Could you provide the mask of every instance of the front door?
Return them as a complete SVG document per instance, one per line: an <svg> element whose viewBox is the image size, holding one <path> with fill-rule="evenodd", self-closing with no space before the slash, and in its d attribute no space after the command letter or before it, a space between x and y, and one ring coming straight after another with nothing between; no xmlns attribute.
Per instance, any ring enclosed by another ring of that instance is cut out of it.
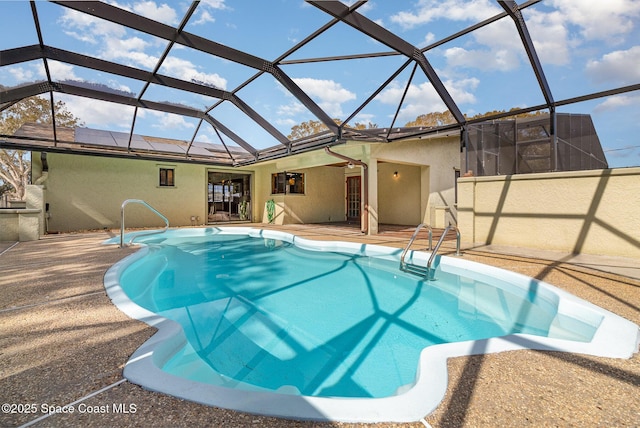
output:
<svg viewBox="0 0 640 428"><path fill-rule="evenodd" d="M347 177L347 221L352 222L360 222L361 206L361 176L355 176L353 177Z"/></svg>

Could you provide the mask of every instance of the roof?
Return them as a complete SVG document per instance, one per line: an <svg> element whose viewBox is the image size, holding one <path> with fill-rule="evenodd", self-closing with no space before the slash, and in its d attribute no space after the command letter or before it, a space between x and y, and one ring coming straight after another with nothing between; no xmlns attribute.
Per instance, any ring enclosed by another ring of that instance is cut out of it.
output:
<svg viewBox="0 0 640 428"><path fill-rule="evenodd" d="M567 76L548 78L549 70L555 71L558 63L540 58L539 51L546 49L539 19L565 13L566 27L577 22L566 11L538 0L524 2L483 0L477 8L456 9L451 2L433 0L420 14L409 1L384 4L360 1L347 4L337 1L230 3L195 1L189 4L141 2L122 4L89 1L1 2L0 6L13 20L4 27L12 36L4 38L0 55L0 113L24 98L39 95L81 106L72 112L81 118L97 109L120 120L103 122L111 129L102 133L81 128L70 132L53 125L47 133L25 125L17 136L0 136L1 147L91 153L116 152L123 156L164 158L223 165L245 165L348 141L390 142L437 133L457 132L469 123L474 109L471 91L462 90L480 83L463 72L471 66L482 68L483 60L461 64L480 53L467 49L457 63L450 58L495 30L504 36L526 70L515 73L517 80L483 94L490 120L536 110L552 111L570 105L640 90L638 80L605 87L581 85L583 92L564 95L562 82ZM406 127L403 118L442 110L449 113L447 121L421 127ZM297 139L287 135L292 125L311 120L323 125L317 133ZM158 137L140 136L143 124L156 116ZM503 55L507 48L500 38L491 40L497 50L484 52L489 57ZM31 67L40 70L17 82L10 78ZM411 100L430 98L428 110L417 110ZM178 138L168 135L173 123L186 124ZM440 26L423 17L424 13L439 14L445 25ZM225 13L238 15L238 21L222 26ZM575 2L574 14L587 7L586 2ZM351 89L366 80L366 90ZM521 99L525 86L534 94ZM373 112L378 105L386 106L384 113ZM182 143L161 140L168 137Z"/></svg>

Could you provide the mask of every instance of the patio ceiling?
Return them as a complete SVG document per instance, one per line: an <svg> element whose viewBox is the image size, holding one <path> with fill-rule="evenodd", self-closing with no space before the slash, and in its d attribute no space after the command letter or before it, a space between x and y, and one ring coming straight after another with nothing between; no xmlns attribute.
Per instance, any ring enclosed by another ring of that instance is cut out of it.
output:
<svg viewBox="0 0 640 428"><path fill-rule="evenodd" d="M117 128L105 118L115 143L101 144L96 133L61 130L55 123L44 131L41 127L25 127L16 135L0 135L0 147L11 148L180 160L209 164L240 166L355 140L386 142L458 130L474 121L459 82L453 83L456 70L431 63L446 46L452 53L474 34L490 28L505 27L529 70L510 84L534 87L530 99L497 100L485 110L496 112L481 120L496 119L520 113L544 110L553 113L559 107L639 90L640 83L620 84L556 99L525 16L536 17L550 6L539 0L523 2L500 0L492 2L487 16L468 16L464 26L451 26L450 33L417 37L387 28L365 0L348 4L327 0L301 2L264 2L274 9L284 7L283 12L260 17L261 10L243 10L243 5L232 3L225 9L237 8L250 22L243 32L254 31L246 44L211 18L212 2L195 1L188 5L181 18L151 19L152 6L118 5L95 1L1 2L0 9L13 8L11 18L24 23L22 33L3 37L16 45L0 50L0 113L26 97L45 96L54 104L61 99L79 119L95 105L107 115L123 114ZM407 127L401 119L409 110L409 99L416 88L427 88L425 94L433 98L433 110L417 111L415 115L446 111L451 119L431 126ZM299 122L315 121L324 125L318 132L298 138L286 133L294 125L283 102L276 106L275 99L285 99ZM40 69L31 80L11 81L6 78L30 67ZM323 95L321 83L344 96L338 107ZM302 21L307 26L294 39L279 30ZM129 55L118 56L104 46L117 41ZM349 82L371 80L366 90L350 89ZM385 112L373 114L373 105L384 98ZM410 5L406 2L394 2L398 16ZM145 124L153 117L161 117L165 127ZM118 40L97 37L108 32L121 34ZM92 38L93 52L77 41ZM183 125L177 134L167 131L174 122ZM152 129L160 135L148 136ZM253 4L254 9L266 6Z"/></svg>

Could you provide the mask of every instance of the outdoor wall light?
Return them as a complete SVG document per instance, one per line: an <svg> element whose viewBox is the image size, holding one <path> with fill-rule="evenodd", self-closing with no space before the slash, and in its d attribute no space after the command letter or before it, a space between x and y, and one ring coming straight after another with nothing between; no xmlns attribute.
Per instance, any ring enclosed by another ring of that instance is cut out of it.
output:
<svg viewBox="0 0 640 428"><path fill-rule="evenodd" d="M347 166L349 169L353 169L355 165L351 162L350 161L347 165Z"/></svg>
<svg viewBox="0 0 640 428"><path fill-rule="evenodd" d="M396 170L393 174L393 177L396 178L398 177L398 173Z"/></svg>

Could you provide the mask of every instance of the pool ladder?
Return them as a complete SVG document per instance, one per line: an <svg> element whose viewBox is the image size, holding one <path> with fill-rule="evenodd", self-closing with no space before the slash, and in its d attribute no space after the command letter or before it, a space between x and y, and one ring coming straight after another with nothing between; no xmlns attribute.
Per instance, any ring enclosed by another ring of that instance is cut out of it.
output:
<svg viewBox="0 0 640 428"><path fill-rule="evenodd" d="M401 254L400 265L400 269L407 272L422 276L426 279L431 280L435 280L435 269L432 265L436 255L446 236L451 229L456 230L456 256L460 256L460 233L458 228L454 225L450 225L445 228L434 249L432 245L433 230L431 226L422 223L417 226L407 245ZM426 226L428 229L428 241L429 243L428 250L432 251L427 263L426 267L419 266L414 264L408 264L405 262L405 258L411 246L417 237L420 230Z"/></svg>
<svg viewBox="0 0 640 428"><path fill-rule="evenodd" d="M121 208L121 217L120 240L120 248L124 247L125 214L125 207L130 203L135 203L140 204L146 207L151 211L160 217L165 223L165 227L161 230L155 230L147 232L140 233L135 235L129 240L128 245L132 244L134 239L138 238L138 237L151 235L165 232L169 226L169 222L167 218L157 210L143 200L137 199L127 199L122 203Z"/></svg>

